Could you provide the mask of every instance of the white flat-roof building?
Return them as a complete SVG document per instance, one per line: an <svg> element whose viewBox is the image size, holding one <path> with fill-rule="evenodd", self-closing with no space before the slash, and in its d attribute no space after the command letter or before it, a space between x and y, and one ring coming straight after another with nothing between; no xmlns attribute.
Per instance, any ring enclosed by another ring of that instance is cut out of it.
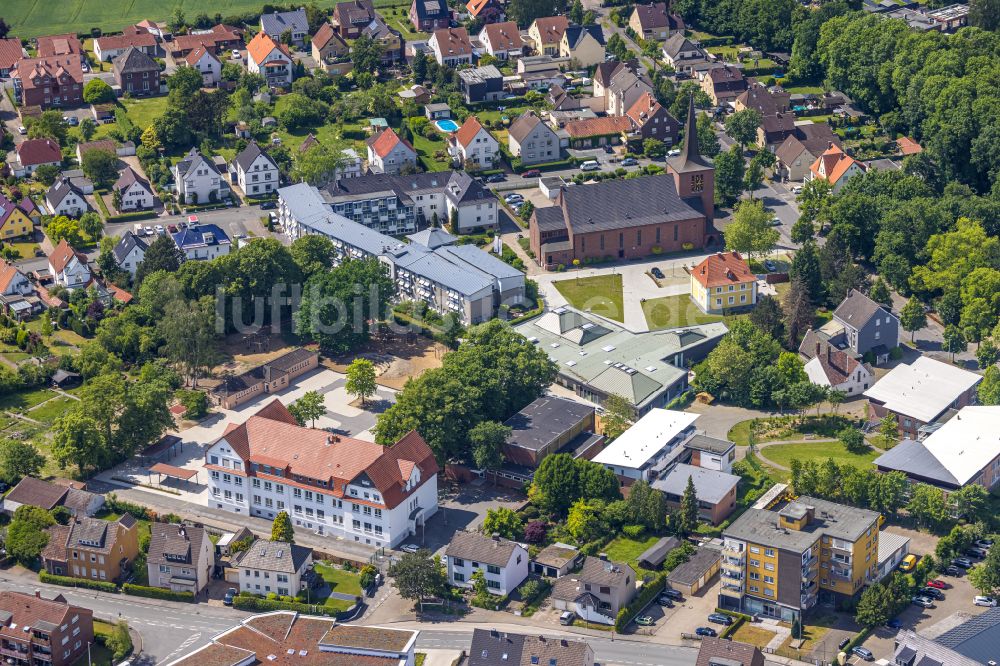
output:
<svg viewBox="0 0 1000 666"><path fill-rule="evenodd" d="M651 410L595 457L592 461L602 465L624 479L651 481L655 476L656 464L668 453L694 433L693 424L697 418L696 414L656 408Z"/></svg>
<svg viewBox="0 0 1000 666"><path fill-rule="evenodd" d="M975 402L975 388L982 379L980 375L922 355L909 365L902 364L894 368L873 386L863 393L869 400L875 418L880 419L890 413L897 418L901 437L917 439L922 427L940 420L951 409L958 409Z"/></svg>

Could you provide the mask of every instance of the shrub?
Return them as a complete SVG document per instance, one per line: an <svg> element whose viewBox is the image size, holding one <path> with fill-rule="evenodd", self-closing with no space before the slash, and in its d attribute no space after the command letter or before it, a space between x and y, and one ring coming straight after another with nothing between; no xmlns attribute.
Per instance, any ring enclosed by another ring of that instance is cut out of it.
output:
<svg viewBox="0 0 1000 666"><path fill-rule="evenodd" d="M666 583L666 573L660 573L651 581L645 585L640 593L631 604L620 610L615 623L615 631L621 633L624 629L638 613L664 590Z"/></svg>
<svg viewBox="0 0 1000 666"><path fill-rule="evenodd" d="M623 533L628 537L633 539L637 539L643 534L645 530L645 526L641 525L627 525L622 528Z"/></svg>
<svg viewBox="0 0 1000 666"><path fill-rule="evenodd" d="M90 589L112 593L118 593L118 588L114 583L103 581L98 581L50 574L47 572L43 571L39 573L39 581L43 583L72 587Z"/></svg>
<svg viewBox="0 0 1000 666"><path fill-rule="evenodd" d="M105 497L105 508L114 513L127 513L139 520L148 520L150 516L146 508L140 505L122 500L119 500L115 494L111 493Z"/></svg>
<svg viewBox="0 0 1000 666"><path fill-rule="evenodd" d="M164 600L194 602L194 594L191 592L177 592L163 588L144 586L127 583L122 586L123 593L130 595Z"/></svg>
<svg viewBox="0 0 1000 666"><path fill-rule="evenodd" d="M251 612L269 612L279 610L289 610L308 615L321 615L325 616L338 615L333 610L322 606L293 602L293 603L256 598L252 596L241 596L234 597L233 608Z"/></svg>
<svg viewBox="0 0 1000 666"><path fill-rule="evenodd" d="M524 539L529 543L540 543L544 541L547 534L548 528L547 524L545 522L536 520L528 523L524 529Z"/></svg>

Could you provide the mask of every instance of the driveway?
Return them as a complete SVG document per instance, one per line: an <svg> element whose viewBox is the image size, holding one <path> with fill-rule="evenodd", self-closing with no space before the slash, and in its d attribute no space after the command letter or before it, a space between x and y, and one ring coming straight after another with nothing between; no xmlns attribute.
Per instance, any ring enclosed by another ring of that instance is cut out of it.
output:
<svg viewBox="0 0 1000 666"><path fill-rule="evenodd" d="M654 641L679 645L691 643L682 638L682 634L693 634L698 627L709 626L721 633L724 627L709 622L707 616L715 611L722 580L717 575L713 584L700 590L697 594L685 597L683 601L675 604L674 608L665 608L654 602L643 614L651 615L656 622L653 628ZM634 633L641 634L645 632L645 627Z"/></svg>
<svg viewBox="0 0 1000 666"><path fill-rule="evenodd" d="M481 480L460 485L455 490L443 484L439 488L439 511L429 519L423 534L419 534L409 541L434 552L443 551L456 531L473 531L480 527L489 510L503 507L518 510L526 501L526 496L522 492L496 486Z"/></svg>

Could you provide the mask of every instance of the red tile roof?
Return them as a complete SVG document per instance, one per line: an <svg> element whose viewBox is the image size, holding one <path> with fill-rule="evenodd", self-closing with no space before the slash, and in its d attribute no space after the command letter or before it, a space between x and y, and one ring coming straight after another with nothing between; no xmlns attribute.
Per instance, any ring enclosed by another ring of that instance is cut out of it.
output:
<svg viewBox="0 0 1000 666"><path fill-rule="evenodd" d="M0 293L6 291L15 277L21 274L20 270L16 267L3 260L0 260Z"/></svg>
<svg viewBox="0 0 1000 666"><path fill-rule="evenodd" d="M0 39L0 70L8 70L13 67L14 63L23 58L23 52L20 40L16 38L9 38L5 39Z"/></svg>
<svg viewBox="0 0 1000 666"><path fill-rule="evenodd" d="M74 255L82 265L86 266L88 262L86 256L69 245L63 238L53 251L48 258L49 262L56 273L61 273L70 262Z"/></svg>
<svg viewBox="0 0 1000 666"><path fill-rule="evenodd" d="M29 91L41 86L50 85L52 79L62 80L67 78L78 84L83 85L83 75L81 63L78 56L71 54L67 55L20 59L16 64L11 76L19 79L24 90ZM64 80L64 85L70 82Z"/></svg>
<svg viewBox="0 0 1000 666"><path fill-rule="evenodd" d="M606 117L593 118L567 122L563 128L571 137L578 138L611 135L631 130L631 120L624 116L610 116Z"/></svg>
<svg viewBox="0 0 1000 666"><path fill-rule="evenodd" d="M102 51L113 50L123 50L129 47L142 48L154 47L156 44L156 38L144 28L136 26L130 26L125 29L124 34L111 36L102 37L96 40L96 45L98 45Z"/></svg>
<svg viewBox="0 0 1000 666"><path fill-rule="evenodd" d="M699 264L692 269L692 274L701 285L708 288L755 281L756 277L740 254L735 252L720 253L707 257Z"/></svg>
<svg viewBox="0 0 1000 666"><path fill-rule="evenodd" d="M644 92L626 112L626 116L638 127L641 127L662 108L661 106L649 92Z"/></svg>
<svg viewBox="0 0 1000 666"><path fill-rule="evenodd" d="M896 142L901 152L904 156L907 155L916 154L922 152L922 146L911 138L903 136L897 139Z"/></svg>
<svg viewBox="0 0 1000 666"><path fill-rule="evenodd" d="M290 413L275 399L241 425L227 428L224 438L246 463L255 462L283 469L288 468L291 474L329 482L329 486L336 496L343 496L345 486L364 472L382 495L386 506L391 510L406 498L404 471L419 467L423 481L437 473L438 466L429 447L419 434L412 431L390 447L334 435L322 430L306 428L289 421Z"/></svg>
<svg viewBox="0 0 1000 666"><path fill-rule="evenodd" d="M399 137L392 128L387 128L377 135L367 140L367 143L378 156L384 158L400 143L408 147L411 151L415 151L410 143Z"/></svg>
<svg viewBox="0 0 1000 666"><path fill-rule="evenodd" d="M490 24L486 26L484 30L492 47L497 50L507 50L523 48L523 42L516 23L510 21L506 22Z"/></svg>
<svg viewBox="0 0 1000 666"><path fill-rule="evenodd" d="M472 46L467 30L463 27L457 28L445 28L436 30L433 35L443 56L466 55L471 55L472 51Z"/></svg>
<svg viewBox="0 0 1000 666"><path fill-rule="evenodd" d="M864 170L865 166L849 156L837 145L831 145L809 168L816 178L824 178L832 185L838 182L851 167L856 164Z"/></svg>
<svg viewBox="0 0 1000 666"><path fill-rule="evenodd" d="M8 611L12 616L9 624L5 626L0 626L0 635L15 638L20 642L24 642L25 633L22 628L30 627L39 622L47 622L58 627L69 622L70 616L82 610L89 618L91 611L69 605L61 594L51 599L24 593L11 591L2 591L0 595L0 611Z"/></svg>
<svg viewBox="0 0 1000 666"><path fill-rule="evenodd" d="M455 137L459 144L463 146L468 146L483 127L474 114L470 115L459 129L455 132Z"/></svg>
<svg viewBox="0 0 1000 666"><path fill-rule="evenodd" d="M218 59L205 45L199 45L185 57L185 61L191 66L195 66L203 56L207 54L209 57L218 61Z"/></svg>
<svg viewBox="0 0 1000 666"><path fill-rule="evenodd" d="M31 166L55 162L61 162L62 158L61 152L59 146L55 142L47 138L42 139L30 139L23 142L17 146L16 150L19 162L25 166Z"/></svg>
<svg viewBox="0 0 1000 666"><path fill-rule="evenodd" d="M203 43L213 52L217 52L221 43L241 41L243 35L237 28L220 24L213 27L211 32L202 34L182 35L175 36L173 42L167 47L173 53L190 51Z"/></svg>
<svg viewBox="0 0 1000 666"><path fill-rule="evenodd" d="M287 47L274 41L270 36L263 32L259 32L247 45L248 56L257 64L261 64L274 49L278 49L283 54L290 59Z"/></svg>
<svg viewBox="0 0 1000 666"><path fill-rule="evenodd" d="M567 16L555 16L539 18L535 20L535 25L541 38L544 43L560 42L565 31L569 24Z"/></svg>
<svg viewBox="0 0 1000 666"><path fill-rule="evenodd" d="M40 58L73 54L79 55L83 53L82 45L78 37L72 33L65 34L37 37L37 56Z"/></svg>

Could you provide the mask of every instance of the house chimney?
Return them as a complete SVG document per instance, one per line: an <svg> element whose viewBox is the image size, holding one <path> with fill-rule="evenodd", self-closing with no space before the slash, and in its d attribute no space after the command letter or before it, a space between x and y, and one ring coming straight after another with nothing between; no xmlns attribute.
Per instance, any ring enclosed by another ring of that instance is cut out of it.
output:
<svg viewBox="0 0 1000 666"><path fill-rule="evenodd" d="M40 599L41 597L40 589L35 588L34 593L35 597Z"/></svg>
<svg viewBox="0 0 1000 666"><path fill-rule="evenodd" d="M827 360L828 364L832 365L832 345L827 345Z"/></svg>
<svg viewBox="0 0 1000 666"><path fill-rule="evenodd" d="M601 552L598 556L601 561L607 561L608 557L607 553Z"/></svg>
<svg viewBox="0 0 1000 666"><path fill-rule="evenodd" d="M500 540L500 536L498 532L493 532L491 536L493 543L493 548L497 548Z"/></svg>
<svg viewBox="0 0 1000 666"><path fill-rule="evenodd" d="M821 344L818 340L815 344L815 356L819 357L821 350Z"/></svg>

